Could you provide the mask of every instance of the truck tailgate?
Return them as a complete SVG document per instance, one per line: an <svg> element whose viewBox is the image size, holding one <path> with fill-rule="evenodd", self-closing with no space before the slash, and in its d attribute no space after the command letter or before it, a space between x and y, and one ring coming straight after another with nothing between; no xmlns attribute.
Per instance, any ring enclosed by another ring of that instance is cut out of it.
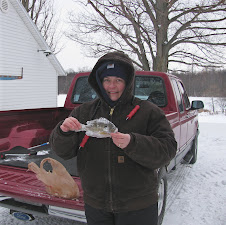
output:
<svg viewBox="0 0 226 225"><path fill-rule="evenodd" d="M10 197L18 201L24 202L29 204L33 204L50 205L60 207L69 208L77 210L83 210L83 197L82 199L83 194L81 186L80 179L76 177L73 177L78 185L80 190L80 198L76 200L68 200L60 198L55 197L50 195L45 191L45 187L42 182L38 180L33 172L28 171L24 168L13 167L0 165L0 196Z"/></svg>

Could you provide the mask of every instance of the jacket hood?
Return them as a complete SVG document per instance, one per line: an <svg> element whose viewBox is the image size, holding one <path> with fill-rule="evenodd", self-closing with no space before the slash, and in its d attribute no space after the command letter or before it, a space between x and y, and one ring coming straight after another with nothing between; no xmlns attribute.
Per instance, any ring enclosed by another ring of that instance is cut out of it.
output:
<svg viewBox="0 0 226 225"><path fill-rule="evenodd" d="M103 92L101 90L98 84L96 77L97 70L104 64L106 64L108 62L114 62L122 64L126 68L127 74L127 80L125 89L122 95L119 100L120 102L129 100L132 96L133 95L134 81L135 74L134 73L134 67L132 61L127 55L122 52L110 52L112 53L108 53L100 58L95 65L92 70L90 74L88 79L89 83L91 86L96 92L100 98L100 99L104 100Z"/></svg>

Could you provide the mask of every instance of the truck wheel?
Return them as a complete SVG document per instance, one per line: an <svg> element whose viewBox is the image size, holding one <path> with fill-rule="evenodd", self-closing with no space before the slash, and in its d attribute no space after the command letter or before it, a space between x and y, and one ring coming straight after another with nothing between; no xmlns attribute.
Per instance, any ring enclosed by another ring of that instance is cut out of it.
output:
<svg viewBox="0 0 226 225"><path fill-rule="evenodd" d="M197 134L195 138L194 138L192 146L190 152L191 150L192 158L189 163L189 164L193 164L196 163L197 159L197 153L198 145Z"/></svg>
<svg viewBox="0 0 226 225"><path fill-rule="evenodd" d="M158 225L161 225L164 217L166 205L167 191L167 183L166 170L165 168L161 168L159 171L158 176Z"/></svg>

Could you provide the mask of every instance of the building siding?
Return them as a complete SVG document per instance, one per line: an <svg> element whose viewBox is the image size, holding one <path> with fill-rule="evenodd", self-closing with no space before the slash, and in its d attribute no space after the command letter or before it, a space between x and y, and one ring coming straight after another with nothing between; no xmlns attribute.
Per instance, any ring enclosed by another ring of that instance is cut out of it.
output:
<svg viewBox="0 0 226 225"><path fill-rule="evenodd" d="M43 52L37 52L38 49L42 49L37 42L11 3L10 2L8 12L4 13L0 10L0 75L13 76L17 76L21 75L21 71L23 67L23 79L7 80L0 80L0 111L5 110L12 110L34 108L41 108L56 107L57 103L58 83L57 84L58 76L57 72ZM49 57L54 57L50 55Z"/></svg>

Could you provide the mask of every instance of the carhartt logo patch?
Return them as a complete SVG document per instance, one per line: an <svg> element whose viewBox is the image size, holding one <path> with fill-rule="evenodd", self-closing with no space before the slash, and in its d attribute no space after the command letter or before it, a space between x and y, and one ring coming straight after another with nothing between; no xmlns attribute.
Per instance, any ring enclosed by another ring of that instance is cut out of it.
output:
<svg viewBox="0 0 226 225"><path fill-rule="evenodd" d="M110 64L108 64L107 67L107 69L111 69L114 68L114 63Z"/></svg>
<svg viewBox="0 0 226 225"><path fill-rule="evenodd" d="M118 156L118 163L124 163L125 161L124 156Z"/></svg>

